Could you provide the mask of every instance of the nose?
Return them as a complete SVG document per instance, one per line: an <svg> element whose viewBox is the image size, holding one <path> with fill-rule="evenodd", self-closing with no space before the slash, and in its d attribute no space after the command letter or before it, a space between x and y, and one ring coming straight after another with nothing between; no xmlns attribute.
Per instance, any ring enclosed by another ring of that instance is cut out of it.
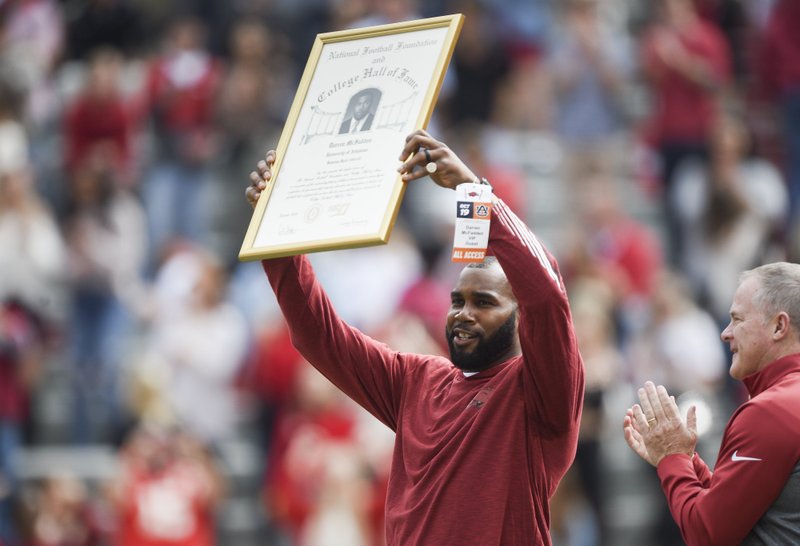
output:
<svg viewBox="0 0 800 546"><path fill-rule="evenodd" d="M732 338L731 328L731 324L729 323L723 331L721 332L720 337L723 342L729 342Z"/></svg>
<svg viewBox="0 0 800 546"><path fill-rule="evenodd" d="M455 312L454 317L456 321L463 322L473 322L474 319L471 306L468 304L464 304Z"/></svg>

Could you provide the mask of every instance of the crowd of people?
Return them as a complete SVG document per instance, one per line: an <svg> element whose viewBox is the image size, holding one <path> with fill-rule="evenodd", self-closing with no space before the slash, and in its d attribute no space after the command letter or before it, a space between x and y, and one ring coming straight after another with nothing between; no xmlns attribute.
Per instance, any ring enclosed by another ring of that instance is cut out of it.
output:
<svg viewBox="0 0 800 546"><path fill-rule="evenodd" d="M654 379L676 396L700 396L725 416L748 395L740 385L726 379L729 356L720 338L740 272L766 262L800 258L800 10L794 0L522 1L506 0L239 2L192 1L159 3L130 0L4 0L0 10L0 545L214 544L214 512L227 491L217 455L221 444L255 429L264 462L261 504L264 516L289 545L381 544L392 435L340 394L296 352L259 265L236 259L251 213L243 192L248 174L280 135L314 36L319 32L461 12L466 18L430 125L522 220L554 237L547 244L560 263L587 377L577 458L553 504L552 526L555 543L580 544L565 519L570 502L588 506L588 544L606 544L614 517L605 501L607 472L603 465L604 424L620 420L608 412L608 391ZM448 259L454 229L440 190L431 184L411 183L388 247L315 254L311 260L338 312L349 324L401 351L445 355L444 319L458 271ZM56 369L69 379L64 432L56 442L73 445L106 444L119 451L118 474L109 484L90 484L59 470L36 485L21 482L19 451L46 442L33 403L47 388ZM547 218L536 217L543 177L556 181L566 197ZM664 505L664 526L654 523L651 544L681 543ZM639 194L655 215L639 215L630 196ZM550 143L508 150L509 139Z"/></svg>

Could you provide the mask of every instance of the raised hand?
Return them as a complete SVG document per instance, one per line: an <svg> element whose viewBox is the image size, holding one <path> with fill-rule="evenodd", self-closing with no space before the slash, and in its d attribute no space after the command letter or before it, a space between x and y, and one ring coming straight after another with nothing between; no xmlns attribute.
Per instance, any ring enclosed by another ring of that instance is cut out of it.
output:
<svg viewBox="0 0 800 546"><path fill-rule="evenodd" d="M270 150L265 154L265 159L258 162L257 166L257 170L250 173L250 179L251 183L246 189L245 194L251 206L254 208L262 192L266 188L272 177L272 166L275 164L276 154L275 150Z"/></svg>
<svg viewBox="0 0 800 546"><path fill-rule="evenodd" d="M631 449L654 467L667 455L679 453L693 455L697 443L696 409L693 405L688 412L686 422L682 420L677 404L662 385L657 386L648 381L638 392L640 403L628 409L623 420L623 429L626 441Z"/></svg>
<svg viewBox="0 0 800 546"><path fill-rule="evenodd" d="M405 145L398 159L405 162L397 170L401 173L404 181L416 180L428 175L434 182L443 187L453 189L458 185L465 182L474 182L478 180L476 176L446 144L433 138L430 134L423 130L418 130L407 137Z"/></svg>

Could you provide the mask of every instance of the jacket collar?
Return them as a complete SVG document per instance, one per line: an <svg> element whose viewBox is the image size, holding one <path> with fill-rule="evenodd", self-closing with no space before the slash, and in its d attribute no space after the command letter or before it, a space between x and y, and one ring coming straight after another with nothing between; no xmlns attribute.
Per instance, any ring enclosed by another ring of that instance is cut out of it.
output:
<svg viewBox="0 0 800 546"><path fill-rule="evenodd" d="M752 374L744 378L743 381L751 397L754 397L772 386L785 376L793 372L800 372L800 354L792 354L780 358L767 365L759 371Z"/></svg>

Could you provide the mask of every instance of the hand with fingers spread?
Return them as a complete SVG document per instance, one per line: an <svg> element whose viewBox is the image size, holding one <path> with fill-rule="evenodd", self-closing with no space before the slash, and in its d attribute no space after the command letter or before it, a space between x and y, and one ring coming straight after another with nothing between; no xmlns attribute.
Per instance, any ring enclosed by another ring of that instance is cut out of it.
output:
<svg viewBox="0 0 800 546"><path fill-rule="evenodd" d="M638 391L640 404L635 404L627 410L623 423L623 429L626 441L631 449L651 465L656 466L666 455L683 453L691 456L694 453L697 439L696 424L696 408L693 406L689 409L686 422L682 420L678 407L674 399L662 385L657 386L648 380Z"/></svg>
<svg viewBox="0 0 800 546"><path fill-rule="evenodd" d="M404 163L397 169L406 182L429 176L437 184L443 187L453 189L460 184L466 182L477 182L478 178L446 144L433 138L430 134L423 130L418 130L407 137L404 147L399 158Z"/></svg>
<svg viewBox="0 0 800 546"><path fill-rule="evenodd" d="M262 191L265 190L272 177L272 168L276 159L276 154L275 150L270 150L265 154L265 159L258 162L257 166L257 170L250 173L250 180L251 184L247 187L245 192L247 199L251 206L255 207L257 202L260 197Z"/></svg>

